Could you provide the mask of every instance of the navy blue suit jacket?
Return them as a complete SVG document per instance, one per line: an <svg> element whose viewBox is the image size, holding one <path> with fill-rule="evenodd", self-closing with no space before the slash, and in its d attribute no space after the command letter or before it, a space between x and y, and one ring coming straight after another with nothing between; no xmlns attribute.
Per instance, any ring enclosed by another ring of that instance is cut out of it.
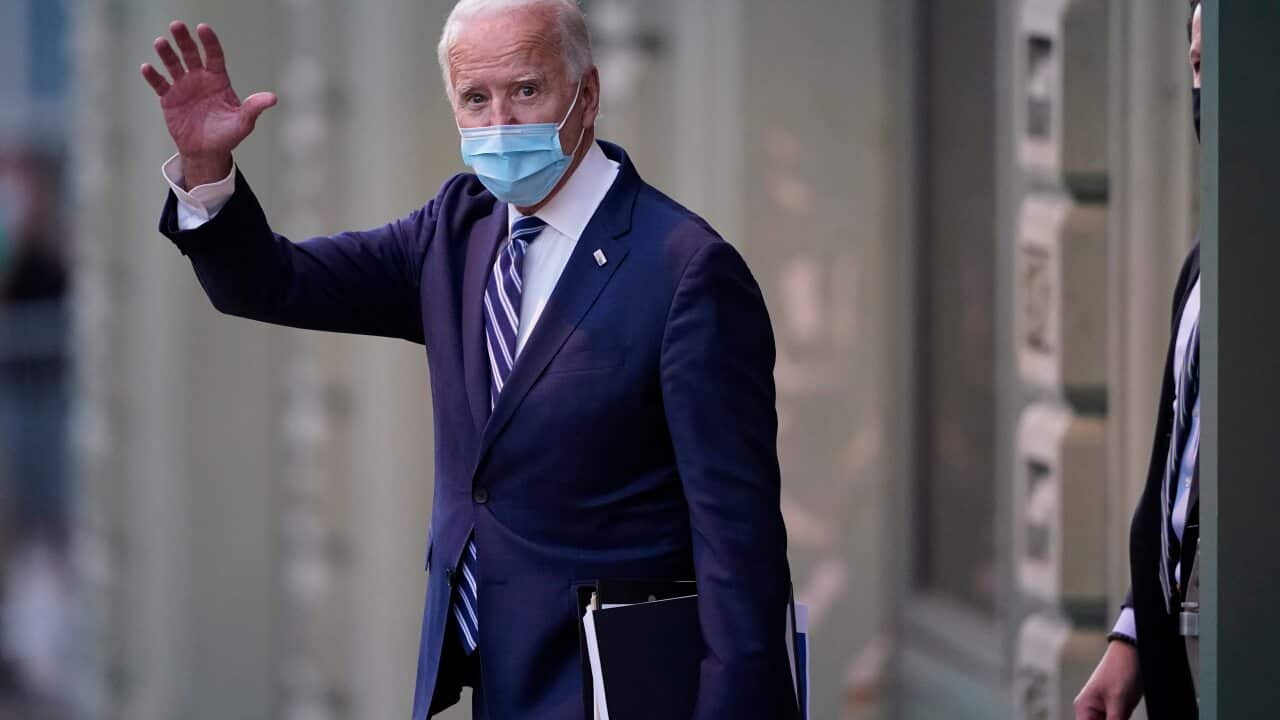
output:
<svg viewBox="0 0 1280 720"><path fill-rule="evenodd" d="M698 217L644 182L621 148L601 142L606 155L621 164L621 173L581 237L492 414L481 300L494 255L507 233L507 210L471 175L457 175L422 209L380 228L293 243L273 232L243 176L228 204L212 221L193 231L179 232L171 193L160 227L190 259L213 305L222 312L293 327L397 337L426 345L434 410L435 488L427 555L428 577L413 716L417 720L457 702L462 684L460 649L448 631L452 573L473 530L478 546L480 654L487 707L494 720L580 720L584 714L574 587L601 578L691 578L698 580L700 621L708 652L702 663L696 719L783 718L795 712L784 645L784 615L790 587L777 458L773 334L760 290L739 254ZM598 248L608 259L601 267L592 256Z"/></svg>

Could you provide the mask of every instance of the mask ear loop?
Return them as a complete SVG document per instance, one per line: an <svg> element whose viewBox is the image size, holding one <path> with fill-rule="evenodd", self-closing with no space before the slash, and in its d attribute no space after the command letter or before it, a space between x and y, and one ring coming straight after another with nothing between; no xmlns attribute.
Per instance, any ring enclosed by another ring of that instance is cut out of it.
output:
<svg viewBox="0 0 1280 720"><path fill-rule="evenodd" d="M578 83L573 102L561 122L557 127L557 132L563 129L576 106L576 104L580 97L580 93L582 85L582 80L580 79Z"/></svg>
<svg viewBox="0 0 1280 720"><path fill-rule="evenodd" d="M580 79L576 90L574 100L564 118L557 128L557 132L561 131L566 124L573 111L576 107L576 104L580 98L580 93L582 85L582 80ZM572 151L565 157L570 157L575 156L578 151L585 136L585 123L581 130L579 138Z"/></svg>

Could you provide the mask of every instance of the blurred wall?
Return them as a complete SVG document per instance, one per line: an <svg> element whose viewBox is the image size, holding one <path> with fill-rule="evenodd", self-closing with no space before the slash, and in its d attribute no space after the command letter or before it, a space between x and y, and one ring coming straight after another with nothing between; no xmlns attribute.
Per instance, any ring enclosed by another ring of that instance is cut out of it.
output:
<svg viewBox="0 0 1280 720"><path fill-rule="evenodd" d="M913 718L1071 717L1071 701L1096 664L1127 585L1128 524L1145 477L1168 324L1171 284L1194 232L1194 173L1184 4L1108 3L1091 0L1026 0L960 4L925 0L915 4L914 146L919 165L914 205L916 264L907 277L917 309L915 398L906 489L899 497L898 533L910 564L898 575L895 712Z"/></svg>

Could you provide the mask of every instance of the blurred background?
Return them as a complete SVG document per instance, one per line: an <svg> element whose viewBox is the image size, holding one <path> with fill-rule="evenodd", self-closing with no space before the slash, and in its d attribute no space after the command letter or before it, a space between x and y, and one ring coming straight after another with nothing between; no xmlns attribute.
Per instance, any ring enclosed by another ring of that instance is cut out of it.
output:
<svg viewBox="0 0 1280 720"><path fill-rule="evenodd" d="M1109 3L1104 0L586 0L605 91L601 137L625 145L646 179L701 214L744 252L765 290L778 336L779 438L794 584L812 609L814 718L1061 718L1098 657L1127 582L1127 522L1145 476L1173 283L1197 220L1184 2ZM421 349L401 342L299 333L219 316L207 303L185 259L155 230L165 190L159 167L172 151L154 96L136 72L171 19L211 23L221 34L240 95L274 89L281 99L236 156L278 229L294 237L379 224L419 206L462 165L434 49L450 0L0 0L0 718L377 720L408 716L424 587L423 550L432 491L431 403Z"/></svg>

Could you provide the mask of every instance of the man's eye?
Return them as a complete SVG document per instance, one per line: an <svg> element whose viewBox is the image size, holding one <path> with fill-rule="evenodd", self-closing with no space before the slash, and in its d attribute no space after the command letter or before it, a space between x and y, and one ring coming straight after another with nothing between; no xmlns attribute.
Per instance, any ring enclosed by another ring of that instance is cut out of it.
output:
<svg viewBox="0 0 1280 720"><path fill-rule="evenodd" d="M484 97L479 94L470 94L465 97L465 99L468 104L478 104L484 101Z"/></svg>
<svg viewBox="0 0 1280 720"><path fill-rule="evenodd" d="M530 85L526 85L521 87L519 91L522 97L532 97L536 92L536 88Z"/></svg>

